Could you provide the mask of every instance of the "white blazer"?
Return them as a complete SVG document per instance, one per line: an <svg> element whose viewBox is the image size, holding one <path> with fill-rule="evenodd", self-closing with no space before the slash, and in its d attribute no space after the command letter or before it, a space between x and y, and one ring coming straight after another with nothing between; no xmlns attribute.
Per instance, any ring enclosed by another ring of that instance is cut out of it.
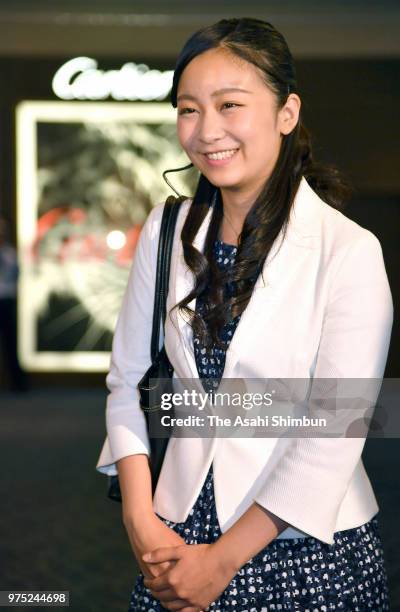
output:
<svg viewBox="0 0 400 612"><path fill-rule="evenodd" d="M374 235L322 201L303 178L295 198L286 234L278 236L266 261L263 272L259 277L227 351L224 378L382 378L385 367L393 318L392 300L379 241ZM278 538L314 537L332 545L334 532L359 526L371 519L378 511L377 502L361 459L365 438L171 438L153 500L154 512L174 522L185 521L199 494L209 468L213 464L216 507L221 531L225 532L255 501L290 524ZM158 238L163 207L161 203L151 211L141 233L114 337L110 371L106 380L109 391L106 412L107 436L95 469L110 476L117 473L115 462L125 456L150 452L144 416L139 406L137 383L150 364L150 343ZM198 378L194 355L191 328L176 308L167 320L165 332L166 349L177 378ZM180 233L192 201L182 203L178 218L172 255L170 280L167 304L168 311L189 292L193 285L192 274L184 262ZM195 238L195 247L202 249L211 215L211 208Z"/></svg>

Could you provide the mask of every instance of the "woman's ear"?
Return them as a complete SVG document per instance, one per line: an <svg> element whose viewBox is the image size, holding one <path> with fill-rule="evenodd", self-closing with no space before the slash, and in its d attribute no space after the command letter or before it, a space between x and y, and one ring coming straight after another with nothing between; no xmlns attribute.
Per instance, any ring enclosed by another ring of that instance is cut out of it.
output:
<svg viewBox="0 0 400 612"><path fill-rule="evenodd" d="M301 105L301 100L297 94L292 93L288 97L283 107L280 109L278 114L279 128L282 135L288 135L295 127L298 123Z"/></svg>

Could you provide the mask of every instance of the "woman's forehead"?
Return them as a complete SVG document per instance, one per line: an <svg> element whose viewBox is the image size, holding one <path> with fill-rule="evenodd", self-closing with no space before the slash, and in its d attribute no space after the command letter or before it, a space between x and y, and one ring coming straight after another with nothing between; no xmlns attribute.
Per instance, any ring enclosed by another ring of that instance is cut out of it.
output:
<svg viewBox="0 0 400 612"><path fill-rule="evenodd" d="M252 64L225 49L218 48L209 50L197 56L187 65L182 73L178 86L178 98L187 93L191 95L191 90L206 90L211 95L228 92L228 90L239 89L243 90L243 93L253 93L262 86L266 87L259 70Z"/></svg>

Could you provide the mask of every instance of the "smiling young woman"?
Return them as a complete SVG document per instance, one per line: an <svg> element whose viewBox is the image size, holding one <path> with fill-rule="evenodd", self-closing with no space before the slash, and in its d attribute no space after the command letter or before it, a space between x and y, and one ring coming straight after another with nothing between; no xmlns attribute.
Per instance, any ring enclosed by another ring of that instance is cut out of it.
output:
<svg viewBox="0 0 400 612"><path fill-rule="evenodd" d="M314 163L308 134L303 124L293 61L283 36L270 24L257 19L226 19L195 33L186 43L177 60L171 97L176 110L179 142L201 175L193 198L181 204L172 253L164 344L177 378L200 378L204 390L212 394L223 379L307 381L309 393L321 379L373 381L383 376L392 327L392 302L379 242L375 236L337 211L347 192L336 171ZM135 387L150 364L149 348L158 238L163 205L154 208L142 231L114 339L111 367L108 377L107 435L97 468L104 473L119 473L123 504L123 521L141 572L132 592L129 610L201 612L298 610L389 611L387 581L377 518L378 506L361 458L365 437L316 437L282 438L263 437L177 438L170 441L153 499L148 461L149 443Z"/></svg>

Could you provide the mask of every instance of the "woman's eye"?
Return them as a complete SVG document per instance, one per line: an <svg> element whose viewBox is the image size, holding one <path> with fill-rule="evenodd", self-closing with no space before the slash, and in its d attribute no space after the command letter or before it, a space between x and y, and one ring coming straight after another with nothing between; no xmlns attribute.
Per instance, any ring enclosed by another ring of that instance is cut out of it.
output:
<svg viewBox="0 0 400 612"><path fill-rule="evenodd" d="M222 108L232 108L242 106L240 105L235 103L229 102L227 102L222 105Z"/></svg>
<svg viewBox="0 0 400 612"><path fill-rule="evenodd" d="M187 107L186 107L179 109L178 114L179 112L179 115L187 114L191 114L195 112L195 109Z"/></svg>
<svg viewBox="0 0 400 612"><path fill-rule="evenodd" d="M178 110L178 114L181 115L189 115L198 112L197 109L190 107L183 107L179 109ZM242 106L243 105L231 102L227 102L222 104L221 108L222 110L227 109L229 109Z"/></svg>

